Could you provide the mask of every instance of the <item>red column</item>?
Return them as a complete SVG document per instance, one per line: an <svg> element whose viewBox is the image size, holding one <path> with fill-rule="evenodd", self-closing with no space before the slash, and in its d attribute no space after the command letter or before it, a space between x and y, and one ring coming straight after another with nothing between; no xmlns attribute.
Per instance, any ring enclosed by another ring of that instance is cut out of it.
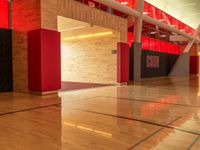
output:
<svg viewBox="0 0 200 150"><path fill-rule="evenodd" d="M61 87L61 73L60 42L60 33L56 31L47 30L43 29L39 29L28 32L28 71L29 89L30 91L43 93L47 92L56 91L60 89Z"/></svg>
<svg viewBox="0 0 200 150"><path fill-rule="evenodd" d="M117 82L119 83L128 82L129 80L129 45L126 43L118 43L117 48Z"/></svg>

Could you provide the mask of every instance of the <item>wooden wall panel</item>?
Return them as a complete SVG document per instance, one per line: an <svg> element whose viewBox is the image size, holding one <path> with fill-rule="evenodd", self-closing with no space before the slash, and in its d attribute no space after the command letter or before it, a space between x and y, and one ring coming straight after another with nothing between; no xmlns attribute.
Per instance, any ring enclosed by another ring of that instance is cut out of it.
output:
<svg viewBox="0 0 200 150"><path fill-rule="evenodd" d="M103 27L112 29L117 31L120 32L120 41L123 42L127 42L127 20L113 15L99 10L98 9L89 7L73 0L41 0L42 2L41 4L42 28L48 29L52 29L57 30L57 16L59 15L64 17L71 18L77 20L86 22Z"/></svg>
<svg viewBox="0 0 200 150"><path fill-rule="evenodd" d="M12 38L13 50L13 73L14 91L21 92L28 92L28 75L27 48L27 32L41 27L41 25L40 0L13 0L12 3L12 22L13 34Z"/></svg>
<svg viewBox="0 0 200 150"><path fill-rule="evenodd" d="M28 92L28 70L27 53L27 33L25 32L21 32L13 31L13 37L12 35L13 43L13 81L14 91L17 92Z"/></svg>
<svg viewBox="0 0 200 150"><path fill-rule="evenodd" d="M61 1L59 0L41 0L41 27L44 29L48 29L57 31L57 24L58 8L59 10L58 5L58 1Z"/></svg>

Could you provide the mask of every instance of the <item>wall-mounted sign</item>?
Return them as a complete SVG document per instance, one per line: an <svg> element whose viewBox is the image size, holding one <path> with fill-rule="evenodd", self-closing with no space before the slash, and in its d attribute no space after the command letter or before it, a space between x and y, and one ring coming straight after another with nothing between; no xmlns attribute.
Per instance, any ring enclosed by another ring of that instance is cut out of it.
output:
<svg viewBox="0 0 200 150"><path fill-rule="evenodd" d="M141 60L141 76L142 78L157 77L166 76L170 73L169 72L173 66L176 61L176 60L178 57L178 55L172 54L163 53L146 50L144 50L142 51Z"/></svg>
<svg viewBox="0 0 200 150"><path fill-rule="evenodd" d="M160 61L159 58L160 60L159 56L151 55L146 55L146 67L149 68L159 68L160 65L159 64Z"/></svg>
<svg viewBox="0 0 200 150"><path fill-rule="evenodd" d="M117 54L117 50L113 50L112 49L111 54Z"/></svg>

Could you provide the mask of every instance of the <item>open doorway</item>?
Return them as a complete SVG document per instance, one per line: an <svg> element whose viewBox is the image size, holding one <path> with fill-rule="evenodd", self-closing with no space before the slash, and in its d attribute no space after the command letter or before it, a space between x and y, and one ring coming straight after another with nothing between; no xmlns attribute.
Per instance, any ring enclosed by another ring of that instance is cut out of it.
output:
<svg viewBox="0 0 200 150"><path fill-rule="evenodd" d="M61 32L61 71L62 87L62 91L98 87L116 84L117 80L117 54L116 52L117 48L117 44L120 40L120 33L116 31L98 26L92 24L71 19L63 17L58 16L58 31Z"/></svg>

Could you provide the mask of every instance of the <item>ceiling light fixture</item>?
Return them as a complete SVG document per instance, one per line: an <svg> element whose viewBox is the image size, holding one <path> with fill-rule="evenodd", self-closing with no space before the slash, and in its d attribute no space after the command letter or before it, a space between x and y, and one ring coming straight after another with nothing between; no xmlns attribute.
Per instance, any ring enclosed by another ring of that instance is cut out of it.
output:
<svg viewBox="0 0 200 150"><path fill-rule="evenodd" d="M67 29L59 30L60 32L73 30L84 28L87 26L80 26L78 27L69 28Z"/></svg>
<svg viewBox="0 0 200 150"><path fill-rule="evenodd" d="M129 3L127 2L121 2L122 5L127 5Z"/></svg>
<svg viewBox="0 0 200 150"><path fill-rule="evenodd" d="M157 32L154 31L150 32L150 34L157 34L155 33Z"/></svg>
<svg viewBox="0 0 200 150"><path fill-rule="evenodd" d="M66 41L67 40L71 40L82 39L94 37L104 36L113 34L113 32L99 32L101 33L89 34L76 36L63 38L62 40Z"/></svg>
<svg viewBox="0 0 200 150"><path fill-rule="evenodd" d="M167 35L163 35L165 34L161 35L159 36L161 37L167 37Z"/></svg>
<svg viewBox="0 0 200 150"><path fill-rule="evenodd" d="M144 15L148 15L150 13L148 12L143 12Z"/></svg>
<svg viewBox="0 0 200 150"><path fill-rule="evenodd" d="M163 22L165 20L163 19L159 19L159 21Z"/></svg>

